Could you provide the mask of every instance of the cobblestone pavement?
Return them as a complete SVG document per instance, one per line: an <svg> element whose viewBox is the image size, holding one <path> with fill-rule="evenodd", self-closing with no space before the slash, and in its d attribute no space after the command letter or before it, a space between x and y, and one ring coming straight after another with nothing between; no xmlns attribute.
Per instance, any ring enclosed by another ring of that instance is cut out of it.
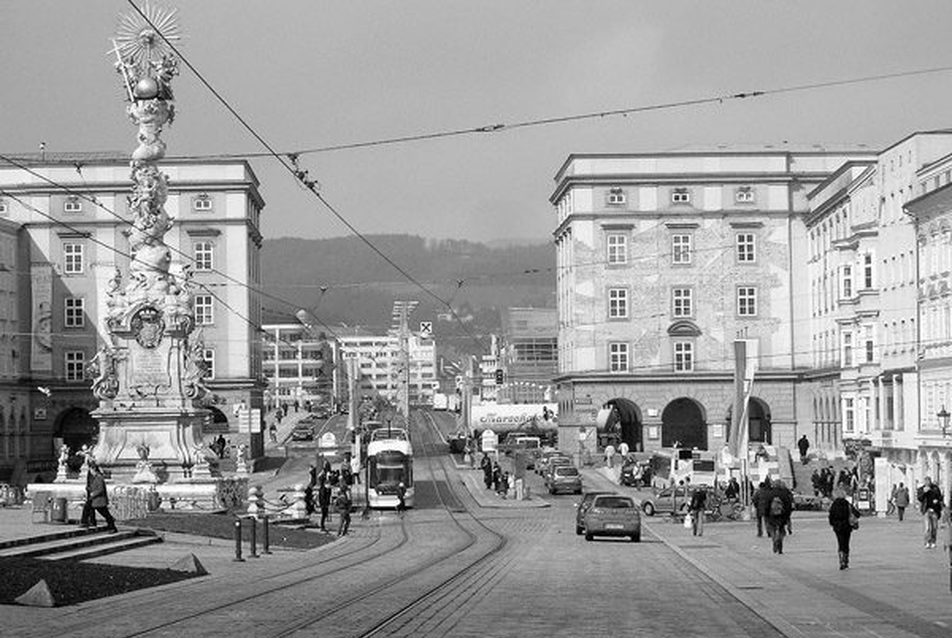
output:
<svg viewBox="0 0 952 638"><path fill-rule="evenodd" d="M365 522L355 515L353 536L310 552L284 552L238 565L219 555L209 559L211 576L71 607L50 609L0 608L0 636L82 635L149 636L231 635L237 632L255 636L521 636L699 636L756 637L787 636L952 637L947 558L940 550L924 550L919 542L920 522L864 518L854 540L852 570L837 570L833 536L822 514L796 514L794 535L787 540L784 556L773 556L768 543L755 537L753 523L711 523L701 538L659 517L646 518L642 543L606 539L589 542L574 534L574 496L545 496L550 507L499 506L472 481L463 481L472 470L459 469L446 458L430 461L418 452L419 503L404 519L385 511ZM585 489L614 488L602 474L585 469ZM530 473L529 486L541 493L541 479ZM452 501L449 509L440 507L441 498ZM450 500L446 487L457 491Z"/></svg>

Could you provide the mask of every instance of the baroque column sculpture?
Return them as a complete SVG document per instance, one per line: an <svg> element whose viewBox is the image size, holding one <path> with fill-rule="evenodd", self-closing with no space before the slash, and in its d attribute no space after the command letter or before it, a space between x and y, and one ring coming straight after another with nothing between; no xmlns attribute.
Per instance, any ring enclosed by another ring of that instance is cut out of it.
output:
<svg viewBox="0 0 952 638"><path fill-rule="evenodd" d="M173 122L175 111L171 84L178 71L178 61L168 43L180 38L174 11L144 4L143 11L148 21L135 11L120 18L113 50L127 100L126 112L137 128L138 145L131 154L131 193L127 198L131 227L128 233L130 259L125 277L118 266L107 290L105 329L108 339L90 364L94 393L101 402L94 415L100 421L100 438L92 456L114 476L140 482L172 482L192 476L192 466L202 465L202 424L209 414L195 405L206 391L202 381L206 374L201 335L196 332L190 266L176 262L163 238L174 223L164 208L168 194L168 178L157 165L165 157L166 144L160 137L164 126Z"/></svg>

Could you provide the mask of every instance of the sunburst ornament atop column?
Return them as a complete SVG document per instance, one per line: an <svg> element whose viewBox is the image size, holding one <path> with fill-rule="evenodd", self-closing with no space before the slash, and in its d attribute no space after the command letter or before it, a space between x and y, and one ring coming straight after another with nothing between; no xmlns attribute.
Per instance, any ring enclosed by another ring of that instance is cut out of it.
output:
<svg viewBox="0 0 952 638"><path fill-rule="evenodd" d="M123 77L130 101L141 99L172 99L171 78L178 73L178 63L171 45L181 39L181 33L177 18L178 10L153 5L147 0L139 12L135 10L120 16L113 47L117 59L116 68Z"/></svg>

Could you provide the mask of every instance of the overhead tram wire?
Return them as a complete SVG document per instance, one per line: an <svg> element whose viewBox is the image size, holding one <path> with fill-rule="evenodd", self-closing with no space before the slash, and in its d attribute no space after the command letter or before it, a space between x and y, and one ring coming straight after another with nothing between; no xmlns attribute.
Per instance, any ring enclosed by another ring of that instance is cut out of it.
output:
<svg viewBox="0 0 952 638"><path fill-rule="evenodd" d="M127 0L129 4L140 16L152 28L195 76L259 143L269 151L269 155L275 158L289 173L309 190L338 220L375 253L423 292L447 308L457 321L464 332L470 332L451 305L430 290L394 261L365 236L330 203L316 188L316 183L308 179L306 171L302 171L296 164L297 157L278 153L224 98L205 78L166 36L136 4L133 0ZM473 340L480 350L484 349L483 344L474 335Z"/></svg>
<svg viewBox="0 0 952 638"><path fill-rule="evenodd" d="M709 104L722 104L727 101L742 100L829 88L952 71L952 65L870 75L853 78L801 84L769 89L756 90L685 100L667 102L616 109L518 121L509 124L500 123L410 135L398 136L348 143L283 151L278 155L298 157L304 155L400 144L471 135L476 135L595 119L601 119L655 111L669 110ZM232 153L176 156L176 159L229 159L254 158L275 156L276 152L268 146L269 152ZM195 70L182 58L191 70Z"/></svg>

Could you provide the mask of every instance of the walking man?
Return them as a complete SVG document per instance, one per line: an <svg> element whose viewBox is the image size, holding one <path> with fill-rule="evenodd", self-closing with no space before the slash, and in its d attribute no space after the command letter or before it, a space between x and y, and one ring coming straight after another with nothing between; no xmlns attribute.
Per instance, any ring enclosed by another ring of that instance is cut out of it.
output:
<svg viewBox="0 0 952 638"><path fill-rule="evenodd" d="M340 524L338 532L338 537L343 536L348 533L351 520L351 511L352 501L350 491L345 483L342 482L336 504L340 515Z"/></svg>
<svg viewBox="0 0 952 638"><path fill-rule="evenodd" d="M924 544L926 548L935 548L938 528L938 524L942 512L943 504L942 495L940 489L932 482L930 477L924 478L924 485L920 487L917 493L917 497L924 519Z"/></svg>
<svg viewBox="0 0 952 638"><path fill-rule="evenodd" d="M398 500L397 509L398 514L402 519L405 514L406 508L406 487L404 483L400 482L397 487L397 496Z"/></svg>
<svg viewBox="0 0 952 638"><path fill-rule="evenodd" d="M702 536L706 507L707 493L704 486L700 485L693 493L689 507L689 511L692 521L692 530L694 536Z"/></svg>
<svg viewBox="0 0 952 638"><path fill-rule="evenodd" d="M106 531L110 533L114 533L118 531L115 524L115 521L108 508L108 494L104 476L97 462L90 458L88 461L89 475L92 477L88 479L87 488L87 497L93 509L97 512L105 519L107 524Z"/></svg>
<svg viewBox="0 0 952 638"><path fill-rule="evenodd" d="M898 520L902 522L904 518L904 512L910 501L909 489L901 482L900 482L895 492L894 499L894 504L896 508Z"/></svg>
<svg viewBox="0 0 952 638"><path fill-rule="evenodd" d="M318 504L321 510L320 529L322 531L327 532L326 525L328 518L331 498L330 475L330 471L329 463L325 462L321 472L318 476L317 480L318 486Z"/></svg>
<svg viewBox="0 0 952 638"><path fill-rule="evenodd" d="M801 460L802 464L806 465L808 461L808 452L810 445L809 441L805 433L799 440L797 444L800 452Z"/></svg>

